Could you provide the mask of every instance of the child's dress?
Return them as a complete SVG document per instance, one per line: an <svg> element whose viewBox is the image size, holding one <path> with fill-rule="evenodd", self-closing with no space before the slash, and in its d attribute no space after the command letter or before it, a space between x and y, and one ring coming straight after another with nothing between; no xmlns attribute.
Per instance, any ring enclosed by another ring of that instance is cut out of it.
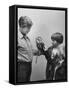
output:
<svg viewBox="0 0 69 90"><path fill-rule="evenodd" d="M60 77L61 77L60 80L62 78L64 74L63 71L64 70L60 68L63 68L63 65L65 61L64 60L65 56L64 49L63 45L62 47L60 46L58 47L53 49L52 51L52 55L51 56L52 60L54 60L54 66L55 66L53 79L54 81L56 78L60 79L59 78ZM57 77L57 74L58 69L61 69L59 73L60 75Z"/></svg>
<svg viewBox="0 0 69 90"><path fill-rule="evenodd" d="M64 47L62 46L60 46L56 48L52 47L48 48L49 49L45 51L44 54L47 60L47 64L46 73L46 80L61 80L65 79L65 62L64 57L65 59Z"/></svg>

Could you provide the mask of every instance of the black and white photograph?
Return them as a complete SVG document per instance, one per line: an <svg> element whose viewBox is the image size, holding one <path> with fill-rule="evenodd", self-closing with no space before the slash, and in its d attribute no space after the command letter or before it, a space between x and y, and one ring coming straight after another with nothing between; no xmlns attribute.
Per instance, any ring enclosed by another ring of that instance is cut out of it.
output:
<svg viewBox="0 0 69 90"><path fill-rule="evenodd" d="M29 83L46 82L60 82L67 81L67 27L66 22L67 24L66 15L66 9L56 8L37 8L31 7L33 8L19 7L21 6L17 7L17 11L16 24L17 22L16 29L16 48L16 75L16 82L19 83Z"/></svg>
<svg viewBox="0 0 69 90"><path fill-rule="evenodd" d="M18 82L27 82L31 81L46 80L64 80L66 79L65 74L65 11L53 10L46 10L32 9L22 8L18 8L18 61L17 59L18 65Z"/></svg>

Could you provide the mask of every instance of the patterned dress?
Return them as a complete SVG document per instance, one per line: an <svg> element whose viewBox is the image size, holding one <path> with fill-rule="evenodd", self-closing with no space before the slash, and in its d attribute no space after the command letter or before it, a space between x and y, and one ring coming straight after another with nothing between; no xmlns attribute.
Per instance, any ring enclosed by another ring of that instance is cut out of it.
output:
<svg viewBox="0 0 69 90"><path fill-rule="evenodd" d="M46 80L64 80L65 78L65 58L64 47L62 46L58 46L60 47L55 48L52 46L47 49L49 50L44 51L44 54L47 60L47 64L46 73Z"/></svg>

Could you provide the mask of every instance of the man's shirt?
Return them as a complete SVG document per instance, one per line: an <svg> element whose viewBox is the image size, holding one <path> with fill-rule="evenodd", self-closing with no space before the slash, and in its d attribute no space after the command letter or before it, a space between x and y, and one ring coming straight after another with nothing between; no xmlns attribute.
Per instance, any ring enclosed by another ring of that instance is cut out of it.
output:
<svg viewBox="0 0 69 90"><path fill-rule="evenodd" d="M33 58L33 51L32 46L30 40L27 36L23 37L25 36L19 36L18 34L18 60L29 62L32 62Z"/></svg>

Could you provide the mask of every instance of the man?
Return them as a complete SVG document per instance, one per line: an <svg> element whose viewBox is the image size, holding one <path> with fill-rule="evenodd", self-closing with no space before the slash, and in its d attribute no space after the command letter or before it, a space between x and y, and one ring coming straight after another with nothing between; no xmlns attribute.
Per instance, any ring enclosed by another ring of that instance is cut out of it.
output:
<svg viewBox="0 0 69 90"><path fill-rule="evenodd" d="M18 64L17 77L17 82L29 82L30 80L31 73L32 67L31 68L33 57L33 55L38 55L41 53L37 50L33 50L32 47L30 40L27 35L30 31L31 27L33 24L30 18L26 16L21 16L19 19L19 31L21 35L21 38L18 34L18 57L17 64L18 62L17 66Z"/></svg>

